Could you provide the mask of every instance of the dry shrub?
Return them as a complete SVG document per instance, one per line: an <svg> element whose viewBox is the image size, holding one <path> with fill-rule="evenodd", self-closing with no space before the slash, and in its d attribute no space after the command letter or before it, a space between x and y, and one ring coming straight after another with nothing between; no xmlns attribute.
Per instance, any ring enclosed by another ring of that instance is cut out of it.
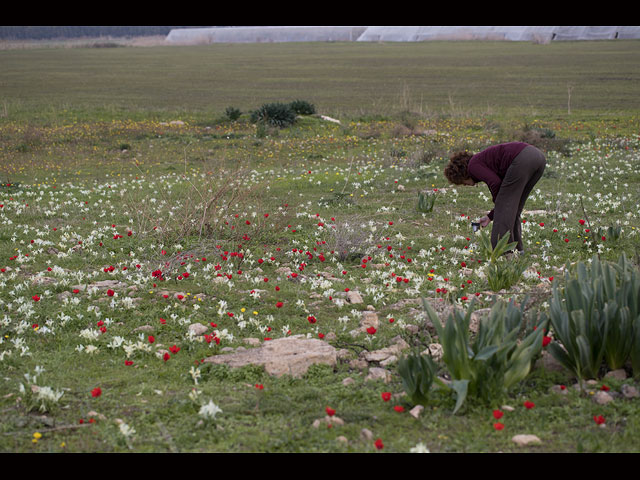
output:
<svg viewBox="0 0 640 480"><path fill-rule="evenodd" d="M330 236L326 243L330 250L336 252L340 261L346 261L359 260L367 251L370 246L368 244L368 235L366 231L361 228L361 223L365 220L355 217L351 219L336 222L335 228L330 229Z"/></svg>

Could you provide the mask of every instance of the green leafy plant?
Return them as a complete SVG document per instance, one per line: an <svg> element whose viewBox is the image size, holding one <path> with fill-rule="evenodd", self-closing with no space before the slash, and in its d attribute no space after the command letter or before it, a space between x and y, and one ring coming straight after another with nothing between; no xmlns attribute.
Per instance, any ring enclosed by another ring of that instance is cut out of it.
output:
<svg viewBox="0 0 640 480"><path fill-rule="evenodd" d="M403 387L408 396L414 404L426 405L428 401L429 393L434 382L442 383L436 376L437 368L436 363L428 356L415 351L399 359L397 370L402 380Z"/></svg>
<svg viewBox="0 0 640 480"><path fill-rule="evenodd" d="M232 106L230 106L225 109L225 116L228 120L233 121L235 121L239 119L242 113L241 110L238 109Z"/></svg>
<svg viewBox="0 0 640 480"><path fill-rule="evenodd" d="M489 288L495 292L505 289L508 289L519 281L528 264L525 258L519 257L506 258L505 254L511 251L518 244L515 242L509 243L509 239L508 235L503 236L497 243L495 247L492 246L490 235L483 232L480 236L480 246L481 254L488 261L487 270L487 280Z"/></svg>
<svg viewBox="0 0 640 480"><path fill-rule="evenodd" d="M572 269L567 266L564 287L555 282L549 312L550 318L557 341L550 344L550 351L557 360L576 375L581 380L597 377L604 362L612 369L621 368L630 358L636 375L640 366L640 273L622 254L617 263L599 261L598 256L593 257L589 266L581 261Z"/></svg>
<svg viewBox="0 0 640 480"><path fill-rule="evenodd" d="M316 109L314 105L307 101L298 99L291 102L289 105L293 112L299 115L312 115L316 113Z"/></svg>
<svg viewBox="0 0 640 480"><path fill-rule="evenodd" d="M451 387L456 394L456 403L453 413L457 412L469 396L489 404L503 398L509 389L524 379L529 374L533 361L542 349L542 340L547 321L538 321L532 331L520 339L520 333L525 323L524 314L524 301L519 308L513 301L506 303L498 300L493 306L488 316L480 320L477 334L473 343L470 337L469 327L475 301L470 305L465 313L457 309L450 314L443 326L433 308L423 299L424 307L438 334L443 350L443 360L451 377Z"/></svg>
<svg viewBox="0 0 640 480"><path fill-rule="evenodd" d="M265 123L275 127L282 128L289 126L295 123L296 115L289 104L279 103L266 103L251 113L251 121L254 123Z"/></svg>
<svg viewBox="0 0 640 480"><path fill-rule="evenodd" d="M417 208L418 212L424 213L428 213L433 211L436 195L432 192L418 192L418 199Z"/></svg>

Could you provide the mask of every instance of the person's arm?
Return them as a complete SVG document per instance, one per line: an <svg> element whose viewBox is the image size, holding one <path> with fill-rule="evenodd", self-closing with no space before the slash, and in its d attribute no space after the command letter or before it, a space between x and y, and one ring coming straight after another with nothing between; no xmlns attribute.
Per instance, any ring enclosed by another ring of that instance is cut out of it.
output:
<svg viewBox="0 0 640 480"><path fill-rule="evenodd" d="M469 163L468 172L475 178L486 183L489 188L492 195L492 199L494 204L499 191L502 181L498 175L481 162ZM480 221L482 226L486 226L489 222L493 220L494 210L493 208L486 216L487 222L483 225L484 216Z"/></svg>

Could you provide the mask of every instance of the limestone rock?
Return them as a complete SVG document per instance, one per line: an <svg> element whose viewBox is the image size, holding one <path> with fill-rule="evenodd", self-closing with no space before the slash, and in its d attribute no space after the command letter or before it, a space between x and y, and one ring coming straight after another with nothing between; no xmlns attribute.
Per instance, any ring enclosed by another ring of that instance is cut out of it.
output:
<svg viewBox="0 0 640 480"><path fill-rule="evenodd" d="M520 446L524 446L532 444L542 444L541 440L535 435L525 434L518 434L511 438L513 442Z"/></svg>
<svg viewBox="0 0 640 480"><path fill-rule="evenodd" d="M247 365L263 365L267 373L277 376L288 374L298 378L302 376L312 364L323 364L333 366L337 365L337 352L335 348L323 341L316 339L309 339L301 335L267 341L260 347L230 354L212 356L205 359L204 363L226 364L232 367L239 367Z"/></svg>
<svg viewBox="0 0 640 480"><path fill-rule="evenodd" d="M616 369L618 370L613 370L608 372L605 376L605 378L610 378L618 380L624 380L627 378L627 374L625 370L623 369Z"/></svg>
<svg viewBox="0 0 640 480"><path fill-rule="evenodd" d="M419 418L419 417L424 409L425 408L421 405L417 405L412 409L411 409L409 413L415 418Z"/></svg>
<svg viewBox="0 0 640 480"><path fill-rule="evenodd" d="M639 393L637 388L631 385L625 384L621 386L622 395L626 398L638 398L640 397L640 393Z"/></svg>
<svg viewBox="0 0 640 480"><path fill-rule="evenodd" d="M614 400L612 396L607 392L603 391L599 391L594 394L593 399L594 401L600 405L604 405L609 403L613 401Z"/></svg>
<svg viewBox="0 0 640 480"><path fill-rule="evenodd" d="M194 334L197 335L202 335L208 331L208 327L199 323L195 323L190 325L189 324L188 330Z"/></svg>
<svg viewBox="0 0 640 480"><path fill-rule="evenodd" d="M382 379L385 383L389 383L391 380L391 376L390 372L382 368L374 367L369 369L369 373L365 379L365 381L378 380Z"/></svg>
<svg viewBox="0 0 640 480"><path fill-rule="evenodd" d="M362 316L360 322L360 326L365 329L370 327L379 328L379 320L377 315L375 312L367 311L363 311Z"/></svg>
<svg viewBox="0 0 640 480"><path fill-rule="evenodd" d="M362 296L358 292L349 290L351 291L347 292L346 293L346 298L349 303L354 304L359 304L363 303L363 301Z"/></svg>

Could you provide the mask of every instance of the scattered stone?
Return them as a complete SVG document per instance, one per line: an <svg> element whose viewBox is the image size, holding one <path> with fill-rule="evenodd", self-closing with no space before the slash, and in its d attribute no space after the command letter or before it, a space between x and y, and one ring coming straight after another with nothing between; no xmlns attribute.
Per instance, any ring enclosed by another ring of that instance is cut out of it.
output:
<svg viewBox="0 0 640 480"><path fill-rule="evenodd" d="M59 252L59 250L53 247L51 247L47 249L47 253L53 255L57 255Z"/></svg>
<svg viewBox="0 0 640 480"><path fill-rule="evenodd" d="M512 412L516 409L514 407L507 405L503 405L502 407L501 405L501 410L503 410L508 412Z"/></svg>
<svg viewBox="0 0 640 480"><path fill-rule="evenodd" d="M363 428L360 433L360 438L365 441L371 441L373 438L373 433L369 430L365 428Z"/></svg>
<svg viewBox="0 0 640 480"><path fill-rule="evenodd" d="M325 340L328 341L333 341L337 340L337 336L336 333L332 332L330 332L325 335Z"/></svg>
<svg viewBox="0 0 640 480"><path fill-rule="evenodd" d="M565 367L558 362L552 354L545 350L543 350L541 354L541 358L537 361L537 366L544 369L548 371L559 372L565 371Z"/></svg>
<svg viewBox="0 0 640 480"><path fill-rule="evenodd" d="M613 401L614 400L613 398L608 392L604 391L597 391L593 396L593 400L600 405L604 405L609 403Z"/></svg>
<svg viewBox="0 0 640 480"><path fill-rule="evenodd" d="M365 329L370 327L379 328L379 321L378 316L375 312L367 311L363 311L362 316L360 322L360 327Z"/></svg>
<svg viewBox="0 0 640 480"><path fill-rule="evenodd" d="M434 361L438 361L442 358L443 354L443 348L441 344L435 343L431 343L426 350L421 353L424 355L428 355L432 357Z"/></svg>
<svg viewBox="0 0 640 480"><path fill-rule="evenodd" d="M385 369L377 367L373 367L369 369L369 373L365 379L365 381L376 380L383 380L384 383L389 383L391 380L391 376L390 372Z"/></svg>
<svg viewBox="0 0 640 480"><path fill-rule="evenodd" d="M354 379L350 377L346 377L342 382L343 386L347 386L352 385L356 382L355 381Z"/></svg>
<svg viewBox="0 0 640 480"><path fill-rule="evenodd" d="M472 312L470 320L469 328L471 332L476 333L478 332L479 325L481 320L489 315L491 311L491 308L486 308L482 309L479 309L473 312Z"/></svg>
<svg viewBox="0 0 640 480"><path fill-rule="evenodd" d="M346 301L352 304L359 304L363 303L363 301L362 296L358 292L349 290L351 291L347 292L346 293Z"/></svg>
<svg viewBox="0 0 640 480"><path fill-rule="evenodd" d="M258 346L262 343L260 339L252 337L247 337L242 340L243 342L244 343L251 346Z"/></svg>
<svg viewBox="0 0 640 480"><path fill-rule="evenodd" d="M626 370L622 369L616 369L618 370L613 370L608 372L605 376L605 378L607 378L619 380L626 380L627 376Z"/></svg>
<svg viewBox="0 0 640 480"><path fill-rule="evenodd" d="M48 285L56 283L57 280L54 278L43 276L34 276L31 280L33 285Z"/></svg>
<svg viewBox="0 0 640 480"><path fill-rule="evenodd" d="M417 405L412 409L411 409L409 413L415 418L418 419L421 414L424 409L425 408L421 405Z"/></svg>
<svg viewBox="0 0 640 480"><path fill-rule="evenodd" d="M531 444L542 444L541 440L535 435L523 434L518 434L511 438L513 442L520 446L525 446Z"/></svg>
<svg viewBox="0 0 640 480"><path fill-rule="evenodd" d="M197 336L202 335L208 331L208 327L199 323L196 323L189 325L188 330Z"/></svg>
<svg viewBox="0 0 640 480"><path fill-rule="evenodd" d="M155 329L150 325L143 325L136 328L132 331L133 333L144 332L151 332Z"/></svg>
<svg viewBox="0 0 640 480"><path fill-rule="evenodd" d="M205 363L226 364L232 367L239 367L247 365L263 365L267 373L271 375L280 376L287 374L297 378L301 377L312 364L323 364L333 366L337 365L337 352L334 347L319 339L309 339L301 335L267 341L258 348L250 349L246 351L209 357L204 360Z"/></svg>
<svg viewBox="0 0 640 480"><path fill-rule="evenodd" d="M338 436L336 439L339 443L346 444L344 445L348 444L348 439L344 436L340 435L342 436Z"/></svg>
<svg viewBox="0 0 640 480"><path fill-rule="evenodd" d="M358 359L351 360L348 365L353 369L359 370L363 370L368 367L368 363L366 360L358 358Z"/></svg>
<svg viewBox="0 0 640 480"><path fill-rule="evenodd" d="M409 333L414 335L419 333L420 329L420 327L416 325L409 324L405 326L405 330Z"/></svg>
<svg viewBox="0 0 640 480"><path fill-rule="evenodd" d="M623 384L621 388L622 394L624 397L629 399L632 398L638 398L640 397L640 393L636 387L631 385L625 384Z"/></svg>
<svg viewBox="0 0 640 480"><path fill-rule="evenodd" d="M559 393L557 394L565 395L568 393L568 389L563 385L553 385L550 390L554 393Z"/></svg>

